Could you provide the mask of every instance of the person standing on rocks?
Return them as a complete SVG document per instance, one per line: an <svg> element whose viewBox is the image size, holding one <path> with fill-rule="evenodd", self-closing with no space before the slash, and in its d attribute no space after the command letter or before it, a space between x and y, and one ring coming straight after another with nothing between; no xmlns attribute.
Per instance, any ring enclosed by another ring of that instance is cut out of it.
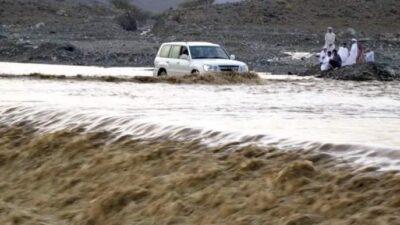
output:
<svg viewBox="0 0 400 225"><path fill-rule="evenodd" d="M333 33L333 29L332 27L328 27L327 33L325 35L325 46L323 46L329 50L327 51L333 51L335 48L336 36L334 32Z"/></svg>
<svg viewBox="0 0 400 225"><path fill-rule="evenodd" d="M355 65L357 63L358 53L359 53L358 44L356 39L352 39L352 44L349 56L345 64L351 66L351 65Z"/></svg>
<svg viewBox="0 0 400 225"><path fill-rule="evenodd" d="M344 42L341 47L340 47L338 51L338 55L340 56L342 62L342 66L345 66L345 64L349 56L349 51L347 47L347 44Z"/></svg>

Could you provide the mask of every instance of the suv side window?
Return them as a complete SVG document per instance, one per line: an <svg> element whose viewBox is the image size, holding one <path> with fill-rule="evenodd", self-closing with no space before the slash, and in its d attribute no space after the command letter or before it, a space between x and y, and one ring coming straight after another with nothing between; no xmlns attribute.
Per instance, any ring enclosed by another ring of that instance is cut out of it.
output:
<svg viewBox="0 0 400 225"><path fill-rule="evenodd" d="M168 58L170 52L171 46L172 45L166 45L164 46L163 46L160 52L159 57L166 58Z"/></svg>
<svg viewBox="0 0 400 225"><path fill-rule="evenodd" d="M189 57L189 52L187 47L186 46L182 46L181 49L180 56L183 55L188 55Z"/></svg>
<svg viewBox="0 0 400 225"><path fill-rule="evenodd" d="M169 58L179 59L181 51L181 46L175 45L173 46L172 46L169 56Z"/></svg>

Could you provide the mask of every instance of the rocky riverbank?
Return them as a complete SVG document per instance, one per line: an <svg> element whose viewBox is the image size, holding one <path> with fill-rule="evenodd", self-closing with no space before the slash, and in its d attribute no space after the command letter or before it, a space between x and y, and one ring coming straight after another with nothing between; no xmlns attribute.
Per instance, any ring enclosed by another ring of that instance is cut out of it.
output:
<svg viewBox="0 0 400 225"><path fill-rule="evenodd" d="M328 78L338 80L366 81L371 81L375 80L380 81L389 81L400 80L400 73L388 65L384 64L376 63L367 63L365 64L358 64L351 66L347 66L340 68L332 70L321 72L320 66L316 65L310 68L303 73L300 73L301 76L315 76L321 78Z"/></svg>
<svg viewBox="0 0 400 225"><path fill-rule="evenodd" d="M340 80L366 81L378 80L379 81L389 81L400 80L400 75L396 73L393 69L387 66L380 64L376 64L370 63L372 64L364 64L352 66L344 67L339 69L322 72L318 77L324 78L328 78Z"/></svg>

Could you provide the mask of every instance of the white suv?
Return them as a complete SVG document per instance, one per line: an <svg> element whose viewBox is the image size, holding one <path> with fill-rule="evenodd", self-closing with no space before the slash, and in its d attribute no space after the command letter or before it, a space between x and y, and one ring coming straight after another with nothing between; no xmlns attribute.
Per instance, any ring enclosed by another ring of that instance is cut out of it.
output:
<svg viewBox="0 0 400 225"><path fill-rule="evenodd" d="M192 74L200 74L224 72L232 72L245 73L249 71L248 66L244 63L236 60L234 55L229 56L224 48L216 44L201 42L175 42L171 43L165 43L161 45L155 60L154 76L159 76L174 75L176 76Z"/></svg>

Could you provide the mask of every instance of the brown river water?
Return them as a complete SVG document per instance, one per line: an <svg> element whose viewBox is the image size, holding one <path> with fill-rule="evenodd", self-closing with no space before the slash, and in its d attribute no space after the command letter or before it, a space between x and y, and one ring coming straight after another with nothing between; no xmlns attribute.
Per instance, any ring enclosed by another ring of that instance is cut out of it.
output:
<svg viewBox="0 0 400 225"><path fill-rule="evenodd" d="M400 82L347 82L307 78L263 76L268 79L261 85L146 84L126 82L115 83L99 81L20 79L0 78L0 224L67 224L88 225L169 224L280 224L284 225L331 224L400 224L400 177L397 172L400 165Z"/></svg>
<svg viewBox="0 0 400 225"><path fill-rule="evenodd" d="M386 83L376 82L345 82L308 78L299 80L284 76L283 79L266 81L265 85L184 85L117 83L43 80L27 79L0 79L1 92L0 101L0 123L11 124L20 121L30 121L34 126L46 130L55 130L67 128L84 127L90 131L98 131L102 130L113 131L117 136L130 135L137 138L171 138L175 140L189 140L198 139L207 144L213 145L231 142L256 143L261 145L274 146L286 149L300 149L322 151L344 157L358 163L363 163L390 169L400 167L400 112L400 83L396 82Z"/></svg>

